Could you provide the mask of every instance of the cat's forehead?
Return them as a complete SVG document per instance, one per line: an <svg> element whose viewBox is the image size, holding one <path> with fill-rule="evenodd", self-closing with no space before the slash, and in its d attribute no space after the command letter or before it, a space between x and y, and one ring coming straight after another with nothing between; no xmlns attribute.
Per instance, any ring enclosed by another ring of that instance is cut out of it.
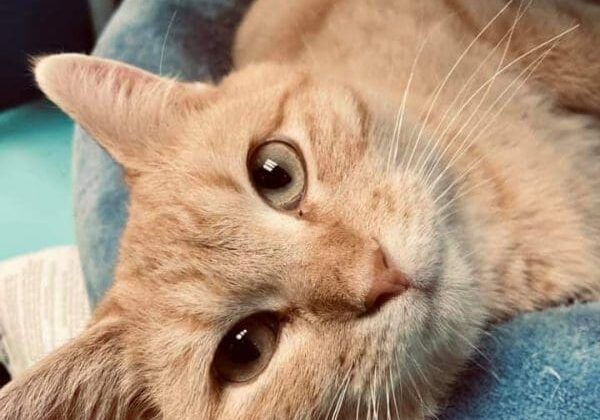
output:
<svg viewBox="0 0 600 420"><path fill-rule="evenodd" d="M182 161L201 172L218 171L209 176L225 185L239 184L233 180L245 177L245 167L248 151L262 142L275 138L284 138L296 144L317 180L328 183L339 182L365 156L370 134L370 121L368 109L358 95L349 88L331 81L316 80L297 70L276 79L271 78L283 73L272 66L260 66L224 82L221 88L221 96L214 105L190 118L182 136L184 144L180 151Z"/></svg>
<svg viewBox="0 0 600 420"><path fill-rule="evenodd" d="M358 167L357 165L365 156L370 139L370 121L368 109L356 93L347 87L330 83L315 83L306 85L304 89L289 99L279 128L280 132L301 142L311 161L315 177L321 182L332 184L338 183Z"/></svg>

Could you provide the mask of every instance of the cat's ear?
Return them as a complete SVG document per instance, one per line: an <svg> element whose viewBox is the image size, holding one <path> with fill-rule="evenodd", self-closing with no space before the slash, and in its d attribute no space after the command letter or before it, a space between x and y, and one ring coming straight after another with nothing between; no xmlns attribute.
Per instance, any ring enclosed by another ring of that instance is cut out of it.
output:
<svg viewBox="0 0 600 420"><path fill-rule="evenodd" d="M128 362L120 323L111 321L102 321L87 330L78 338L60 348L0 390L0 419L24 419L127 418L140 418L135 416L150 414L152 408L148 405L143 386L138 382Z"/></svg>
<svg viewBox="0 0 600 420"><path fill-rule="evenodd" d="M214 94L215 88L209 85L197 83L183 83L151 74L138 68L115 61L77 54L58 54L36 60L34 70L37 83L46 95L77 122L92 136L119 162L127 169L142 171L167 151L179 121L192 111L206 105Z"/></svg>

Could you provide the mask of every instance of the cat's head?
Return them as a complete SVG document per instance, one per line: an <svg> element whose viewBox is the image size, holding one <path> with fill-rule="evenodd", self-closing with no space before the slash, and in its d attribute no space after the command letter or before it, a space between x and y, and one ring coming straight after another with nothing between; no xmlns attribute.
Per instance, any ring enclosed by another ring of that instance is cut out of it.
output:
<svg viewBox="0 0 600 420"><path fill-rule="evenodd" d="M419 171L404 170L389 145L392 129L351 89L290 68L268 63L233 73L218 86L179 82L159 77L119 63L76 55L46 57L37 63L36 76L43 91L93 136L124 168L130 191L129 220L122 239L115 283L87 331L14 384L4 396L16 412L111 413L162 414L165 418L281 419L347 416L371 410L411 413L429 408L467 355L483 318L473 277L459 244L442 220L436 198Z"/></svg>

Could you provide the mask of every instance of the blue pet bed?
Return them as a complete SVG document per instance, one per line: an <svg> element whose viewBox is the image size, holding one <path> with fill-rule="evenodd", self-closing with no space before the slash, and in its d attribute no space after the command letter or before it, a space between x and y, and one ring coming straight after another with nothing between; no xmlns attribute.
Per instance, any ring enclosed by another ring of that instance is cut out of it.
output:
<svg viewBox="0 0 600 420"><path fill-rule="evenodd" d="M481 346L481 353L462 377L441 418L450 419L600 419L600 302L553 309L521 316L511 322L491 328L490 335ZM95 49L95 54L128 62L156 73L194 80L217 80L230 69L229 53L234 31L250 0L164 0L152 2L145 0L126 0L108 26ZM123 183L121 170L92 139L77 129L74 146L76 232L91 301L97 304L112 281L120 233L126 221L128 193Z"/></svg>

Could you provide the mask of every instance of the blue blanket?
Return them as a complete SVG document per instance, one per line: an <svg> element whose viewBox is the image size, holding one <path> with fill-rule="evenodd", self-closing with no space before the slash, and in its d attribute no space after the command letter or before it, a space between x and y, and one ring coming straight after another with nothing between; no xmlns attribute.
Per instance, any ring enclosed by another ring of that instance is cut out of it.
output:
<svg viewBox="0 0 600 420"><path fill-rule="evenodd" d="M460 380L441 418L450 419L600 419L600 303L555 309L524 315L506 324L491 328L489 337L482 343L480 353ZM230 67L229 51L234 30L250 0L126 0L112 20L96 47L95 54L125 61L157 73L195 80L218 80ZM76 228L89 295L94 303L98 302L112 281L119 236L126 221L127 192L123 183L121 170L94 142L79 129L76 133L74 149Z"/></svg>

